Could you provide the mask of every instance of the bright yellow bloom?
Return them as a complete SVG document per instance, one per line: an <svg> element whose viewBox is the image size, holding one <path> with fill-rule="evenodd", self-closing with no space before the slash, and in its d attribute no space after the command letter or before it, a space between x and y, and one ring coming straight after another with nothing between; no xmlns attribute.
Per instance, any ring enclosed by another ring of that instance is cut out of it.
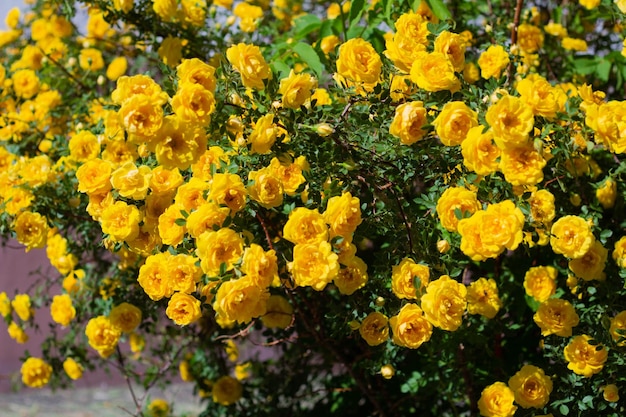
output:
<svg viewBox="0 0 626 417"><path fill-rule="evenodd" d="M75 380L80 379L83 374L83 366L72 358L67 358L63 363L63 369L70 379Z"/></svg>
<svg viewBox="0 0 626 417"><path fill-rule="evenodd" d="M347 295L351 295L357 290L363 287L368 282L367 265L361 258L355 256L345 263L345 267L340 269L337 275L334 279L333 282L341 294Z"/></svg>
<svg viewBox="0 0 626 417"><path fill-rule="evenodd" d="M505 383L498 381L484 388L478 401L478 406L481 416L488 417L513 417L517 409L514 403L515 398L514 393Z"/></svg>
<svg viewBox="0 0 626 417"><path fill-rule="evenodd" d="M541 328L543 337L552 334L563 337L568 337L572 335L572 328L578 325L579 321L579 317L571 303L565 300L555 298L551 298L542 303L533 317L536 324Z"/></svg>
<svg viewBox="0 0 626 417"><path fill-rule="evenodd" d="M287 77L282 79L281 79L278 93L282 95L282 103L283 107L293 109L298 109L311 97L312 91L317 87L318 83L316 78L306 73L296 74L292 69Z"/></svg>
<svg viewBox="0 0 626 417"><path fill-rule="evenodd" d="M46 362L42 359L33 357L29 357L22 365L21 369L22 381L26 386L34 388L40 388L46 385L49 381L53 371L53 368Z"/></svg>
<svg viewBox="0 0 626 417"><path fill-rule="evenodd" d="M227 281L221 284L215 296L213 307L218 317L218 323L222 322L231 323L236 322L241 324L250 322L253 319L264 315L267 311L267 301L270 296L269 291L265 288L261 288L255 284L252 280L244 276L241 278Z"/></svg>
<svg viewBox="0 0 626 417"><path fill-rule="evenodd" d="M72 300L68 294L63 294L61 295L55 295L50 306L50 311L52 319L57 323L63 326L68 326L71 321L73 320L76 315L76 310L73 305Z"/></svg>
<svg viewBox="0 0 626 417"><path fill-rule="evenodd" d="M599 373L602 369L608 357L608 350L601 345L593 345L588 342L593 339L587 335L580 335L574 337L564 349L564 355L565 359L568 363L568 368L577 374L588 378L595 374Z"/></svg>
<svg viewBox="0 0 626 417"><path fill-rule="evenodd" d="M480 67L482 78L487 79L492 77L496 78L500 78L502 72L510 63L509 55L501 45L490 45L486 51L482 52L477 62Z"/></svg>
<svg viewBox="0 0 626 417"><path fill-rule="evenodd" d="M353 38L344 43L339 47L338 56L336 63L337 67L337 72L334 79L341 84L345 84L349 87L354 86L357 88L357 92L363 91L371 91L380 80L382 65L381 58L369 42L361 38Z"/></svg>
<svg viewBox="0 0 626 417"><path fill-rule="evenodd" d="M579 216L568 215L560 218L554 223L551 229L551 234L550 243L554 252L558 254L562 254L571 259L581 258L588 252L595 240L590 227L589 223Z"/></svg>
<svg viewBox="0 0 626 417"><path fill-rule="evenodd" d="M426 319L436 327L449 331L455 331L460 327L467 304L467 288L462 284L452 279L447 275L443 275L436 280L430 282L426 288L426 292L421 299L421 306L425 314Z"/></svg>
<svg viewBox="0 0 626 417"><path fill-rule="evenodd" d="M389 336L388 318L383 314L379 312L372 312L362 321L359 328L359 332L362 338L371 346L377 346L387 341Z"/></svg>
<svg viewBox="0 0 626 417"><path fill-rule="evenodd" d="M142 319L142 313L139 308L127 302L124 302L112 308L109 317L111 324L125 333L131 333L138 327Z"/></svg>
<svg viewBox="0 0 626 417"><path fill-rule="evenodd" d="M288 268L296 285L301 286L309 286L318 291L323 290L337 275L339 271L338 255L332 251L332 247L327 241L318 241L310 243L302 243L296 244L293 250L293 261L288 264Z"/></svg>
<svg viewBox="0 0 626 417"><path fill-rule="evenodd" d="M258 46L241 43L229 47L226 52L226 56L228 60L235 69L241 75L243 86L263 91L264 88L264 80L271 78L272 74L270 68L267 64Z"/></svg>
<svg viewBox="0 0 626 417"><path fill-rule="evenodd" d="M29 294L17 294L11 302L11 306L15 312L22 321L27 321L34 315L34 311L31 305L31 300Z"/></svg>
<svg viewBox="0 0 626 417"><path fill-rule="evenodd" d="M202 315L200 305L200 301L191 295L179 292L175 292L172 296L168 303L166 311L166 315L178 325L181 326L185 326L193 323L199 319Z"/></svg>
<svg viewBox="0 0 626 417"><path fill-rule="evenodd" d="M390 134L400 139L401 143L406 145L410 145L418 141L424 137L427 132L423 127L428 124L427 120L426 111L421 101L413 101L401 104L396 108L394 117L390 126Z"/></svg>
<svg viewBox="0 0 626 417"><path fill-rule="evenodd" d="M444 91L447 90L453 93L458 91L461 86L460 81L455 74L453 65L443 53L437 52L427 53L429 52L417 52L415 60L411 67L410 74L411 80L420 88L430 92Z"/></svg>
<svg viewBox="0 0 626 417"><path fill-rule="evenodd" d="M89 345L97 351L101 357L106 358L112 354L117 346L121 333L120 329L112 324L108 317L103 316L100 316L90 319L86 327L85 333L88 339Z"/></svg>
<svg viewBox="0 0 626 417"><path fill-rule="evenodd" d="M542 303L548 300L556 291L556 280L558 272L553 266L537 266L536 267L532 267L526 272L523 283L526 294L534 298L539 302Z"/></svg>
<svg viewBox="0 0 626 417"><path fill-rule="evenodd" d="M466 138L470 129L478 125L477 113L467 106L464 102L458 101L449 101L443 107L441 111L433 122L436 131L442 143L447 146L452 146L461 145Z"/></svg>
<svg viewBox="0 0 626 417"><path fill-rule="evenodd" d="M418 348L424 343L430 340L432 333L432 325L425 317L421 308L415 304L406 304L401 309L397 315L390 318L389 323L391 327L393 335L392 339L395 344L412 349Z"/></svg>
<svg viewBox="0 0 626 417"><path fill-rule="evenodd" d="M493 319L503 305L499 297L497 285L494 279L481 278L471 283L467 290L467 309L469 314L479 314L489 319Z"/></svg>
<svg viewBox="0 0 626 417"><path fill-rule="evenodd" d="M508 386L513 390L515 397L515 402L524 408L542 408L548 403L550 394L553 388L553 383L549 376L546 376L542 369L532 365L524 365L516 374L509 379Z"/></svg>

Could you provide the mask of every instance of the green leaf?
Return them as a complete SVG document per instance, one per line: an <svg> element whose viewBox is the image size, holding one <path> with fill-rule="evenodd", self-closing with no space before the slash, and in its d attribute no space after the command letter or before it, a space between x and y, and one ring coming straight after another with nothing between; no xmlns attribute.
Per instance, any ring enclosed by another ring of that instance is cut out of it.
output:
<svg viewBox="0 0 626 417"><path fill-rule="evenodd" d="M316 30L319 29L322 24L321 20L318 16L311 14L305 14L294 19L294 33L295 37L299 39Z"/></svg>
<svg viewBox="0 0 626 417"><path fill-rule="evenodd" d="M297 53L304 62L308 65L311 70L315 72L318 78L320 77L323 72L323 65L317 53L311 45L301 42L298 43L293 46L293 51Z"/></svg>
<svg viewBox="0 0 626 417"><path fill-rule="evenodd" d="M365 0L354 0L351 4L349 18L350 26L352 26L359 21L364 9L365 4L366 4Z"/></svg>
<svg viewBox="0 0 626 417"><path fill-rule="evenodd" d="M424 0L435 15L441 20L452 20L452 16L448 9L442 0Z"/></svg>
<svg viewBox="0 0 626 417"><path fill-rule="evenodd" d="M576 72L582 75L587 75L593 73L596 69L598 63L596 58L578 58L574 61L574 65L576 69Z"/></svg>
<svg viewBox="0 0 626 417"><path fill-rule="evenodd" d="M597 63L598 64L596 68L595 72L597 76L601 81L606 82L609 80L610 73L612 65L613 64L609 61L605 59L604 59Z"/></svg>
<svg viewBox="0 0 626 417"><path fill-rule="evenodd" d="M568 415L569 413L569 407L567 405L563 404L561 406L560 404L559 410L562 415Z"/></svg>

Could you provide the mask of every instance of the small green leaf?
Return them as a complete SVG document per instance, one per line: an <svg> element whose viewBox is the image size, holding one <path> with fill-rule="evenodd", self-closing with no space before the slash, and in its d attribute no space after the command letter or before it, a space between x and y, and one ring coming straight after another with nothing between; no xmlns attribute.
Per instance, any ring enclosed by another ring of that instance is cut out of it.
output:
<svg viewBox="0 0 626 417"><path fill-rule="evenodd" d="M569 413L569 407L567 405L563 404L559 406L559 410L562 415L568 415Z"/></svg>
<svg viewBox="0 0 626 417"><path fill-rule="evenodd" d="M437 17L441 20L451 20L452 16L448 9L442 0L425 0L429 7Z"/></svg>
<svg viewBox="0 0 626 417"><path fill-rule="evenodd" d="M323 71L323 65L317 53L311 45L301 42L298 43L293 46L293 51L297 53L304 62L313 70L319 79Z"/></svg>
<svg viewBox="0 0 626 417"><path fill-rule="evenodd" d="M606 82L609 80L610 72L612 67L612 63L606 59L602 59L598 64L595 71L596 74L601 81Z"/></svg>
<svg viewBox="0 0 626 417"><path fill-rule="evenodd" d="M366 4L365 0L354 0L351 4L349 18L350 26L354 25L359 20L364 9L365 4Z"/></svg>

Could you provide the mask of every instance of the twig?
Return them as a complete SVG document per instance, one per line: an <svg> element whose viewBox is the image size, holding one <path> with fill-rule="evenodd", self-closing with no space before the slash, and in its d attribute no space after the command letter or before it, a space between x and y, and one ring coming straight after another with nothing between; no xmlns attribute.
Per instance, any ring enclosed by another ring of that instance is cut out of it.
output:
<svg viewBox="0 0 626 417"><path fill-rule="evenodd" d="M62 65L57 61L52 58L49 54L45 54L45 52L40 48L41 52L47 57L47 59L60 69L71 79L79 85L80 89L85 90L87 90L87 86L80 80L77 78L72 74Z"/></svg>
<svg viewBox="0 0 626 417"><path fill-rule="evenodd" d="M144 415L142 410L142 406L135 393L130 380L127 373L123 372L125 380L129 389L132 398L135 405L137 409L137 416L143 417ZM117 352L117 356L119 364L122 370L126 370L125 369L124 357L118 344L116 347ZM128 412L128 410L125 410L121 407L123 410ZM132 413L128 413L132 415Z"/></svg>
<svg viewBox="0 0 626 417"><path fill-rule="evenodd" d="M265 234L266 240L271 250L275 250L274 249L272 242L271 237L265 223L264 219L260 216L258 212L256 212L256 217L263 229Z"/></svg>
<svg viewBox="0 0 626 417"><path fill-rule="evenodd" d="M523 4L523 0L516 0L516 7L514 17L513 26L511 32L511 47L517 44L518 36L518 29L520 21ZM514 68L513 62L510 62L507 70L508 78L507 83L511 81L513 70L513 66Z"/></svg>

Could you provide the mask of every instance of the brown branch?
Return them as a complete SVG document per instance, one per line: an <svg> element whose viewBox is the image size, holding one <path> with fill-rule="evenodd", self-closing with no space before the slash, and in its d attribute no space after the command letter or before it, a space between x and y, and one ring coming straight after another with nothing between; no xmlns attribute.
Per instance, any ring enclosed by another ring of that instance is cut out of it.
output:
<svg viewBox="0 0 626 417"><path fill-rule="evenodd" d="M266 240L271 250L275 250L273 246L271 237L265 223L264 219L259 215L258 210L256 213L256 217L263 229L265 234Z"/></svg>
<svg viewBox="0 0 626 417"><path fill-rule="evenodd" d="M55 60L48 54L47 54L40 48L41 52L47 57L47 59L60 69L71 79L83 90L87 90L88 89L86 85L80 80L72 74L64 67L59 62Z"/></svg>
<svg viewBox="0 0 626 417"><path fill-rule="evenodd" d="M137 414L134 415L138 416L142 417L144 416L141 403L138 399L135 393L130 380L128 374L125 369L125 364L124 357L118 344L116 347L117 352L117 356L118 362L122 371L123 371L123 375L129 389L132 398L137 410ZM129 412L126 410L122 407L123 410ZM133 415L130 411L129 414Z"/></svg>
<svg viewBox="0 0 626 417"><path fill-rule="evenodd" d="M513 25L511 32L511 47L517 44L518 37L518 28L520 23L521 13L523 6L523 0L517 0L516 3ZM513 73L513 68L514 66L512 61L509 65L507 70L508 78L507 83L511 80Z"/></svg>

